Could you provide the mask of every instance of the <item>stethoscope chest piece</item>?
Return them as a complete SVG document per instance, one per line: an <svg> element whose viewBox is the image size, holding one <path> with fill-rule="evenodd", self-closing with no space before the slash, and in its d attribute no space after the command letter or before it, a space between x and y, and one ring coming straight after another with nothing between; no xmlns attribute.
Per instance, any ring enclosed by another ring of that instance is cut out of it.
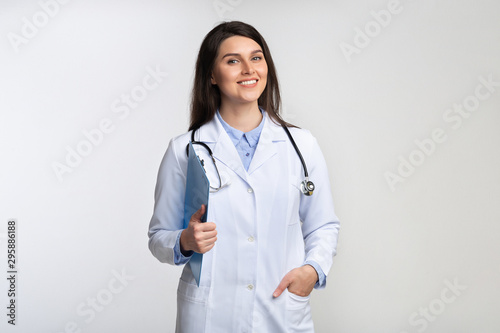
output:
<svg viewBox="0 0 500 333"><path fill-rule="evenodd" d="M301 190L303 194L307 196L311 196L312 195L315 188L315 186L313 182L307 179L301 182Z"/></svg>

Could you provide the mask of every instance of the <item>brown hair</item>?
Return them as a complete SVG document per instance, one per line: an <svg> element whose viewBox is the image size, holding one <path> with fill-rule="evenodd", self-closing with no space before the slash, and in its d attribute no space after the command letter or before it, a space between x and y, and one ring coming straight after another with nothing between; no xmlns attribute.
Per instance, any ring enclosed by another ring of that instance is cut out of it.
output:
<svg viewBox="0 0 500 333"><path fill-rule="evenodd" d="M210 80L215 62L221 43L226 39L233 36L241 36L249 38L259 44L262 49L268 68L267 85L258 100L258 105L264 109L275 123L282 125L291 126L281 118L280 114L281 104L281 99L279 89L279 84L275 67L270 51L264 39L258 31L251 25L239 21L223 22L211 30L205 37L201 45L197 58L191 102L191 117L189 130L196 130L211 120L214 116L216 111L220 106L221 98L219 89L217 85L212 85Z"/></svg>

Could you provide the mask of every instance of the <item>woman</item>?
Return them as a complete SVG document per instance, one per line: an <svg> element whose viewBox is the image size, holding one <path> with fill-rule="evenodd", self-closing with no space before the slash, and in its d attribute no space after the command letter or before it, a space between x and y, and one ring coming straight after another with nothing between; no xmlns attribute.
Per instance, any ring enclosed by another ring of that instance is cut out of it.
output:
<svg viewBox="0 0 500 333"><path fill-rule="evenodd" d="M199 288L196 283L189 265L185 266L179 282L177 304L177 332L314 332L310 310L309 296L313 288L324 288L336 248L339 224L334 212L326 164L316 141L308 131L287 124L279 117L280 97L276 72L270 52L262 36L250 25L240 22L227 22L217 26L206 35L199 52L192 95L190 131L171 140L160 167L155 194L155 207L149 230L149 247L154 256L162 262L177 265L187 264L193 252L203 253L203 263ZM186 147L194 132L194 141L205 143L213 151L220 177L203 147L195 145L198 155L206 161L205 166L211 185L220 189L210 192L206 224L199 220L205 212L205 205L192 215L187 228L183 230L183 218L187 163ZM291 136L304 156L311 180L315 180L316 188L301 189L305 171L300 158L291 141ZM290 138L285 129L292 133Z"/></svg>

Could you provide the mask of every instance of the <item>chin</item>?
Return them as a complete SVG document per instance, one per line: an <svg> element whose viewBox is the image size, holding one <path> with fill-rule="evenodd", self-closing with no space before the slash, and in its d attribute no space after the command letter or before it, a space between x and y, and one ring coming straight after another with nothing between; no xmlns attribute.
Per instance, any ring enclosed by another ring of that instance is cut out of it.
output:
<svg viewBox="0 0 500 333"><path fill-rule="evenodd" d="M258 99L258 98L254 99L247 99L241 100L241 103L244 104L250 104L257 103Z"/></svg>
<svg viewBox="0 0 500 333"><path fill-rule="evenodd" d="M241 99L247 102L253 102L257 101L260 97L262 93L254 94L244 96L243 95Z"/></svg>

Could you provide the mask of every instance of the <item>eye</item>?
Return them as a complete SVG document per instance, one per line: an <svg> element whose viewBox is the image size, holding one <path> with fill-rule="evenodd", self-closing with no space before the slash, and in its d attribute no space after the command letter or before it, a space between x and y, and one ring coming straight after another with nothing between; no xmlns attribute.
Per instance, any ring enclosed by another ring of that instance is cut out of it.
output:
<svg viewBox="0 0 500 333"><path fill-rule="evenodd" d="M235 59L231 59L230 61L229 59L227 63L230 64L234 64L238 62L239 61Z"/></svg>
<svg viewBox="0 0 500 333"><path fill-rule="evenodd" d="M262 57L260 56L256 56L252 58L252 60L257 61L262 60Z"/></svg>

